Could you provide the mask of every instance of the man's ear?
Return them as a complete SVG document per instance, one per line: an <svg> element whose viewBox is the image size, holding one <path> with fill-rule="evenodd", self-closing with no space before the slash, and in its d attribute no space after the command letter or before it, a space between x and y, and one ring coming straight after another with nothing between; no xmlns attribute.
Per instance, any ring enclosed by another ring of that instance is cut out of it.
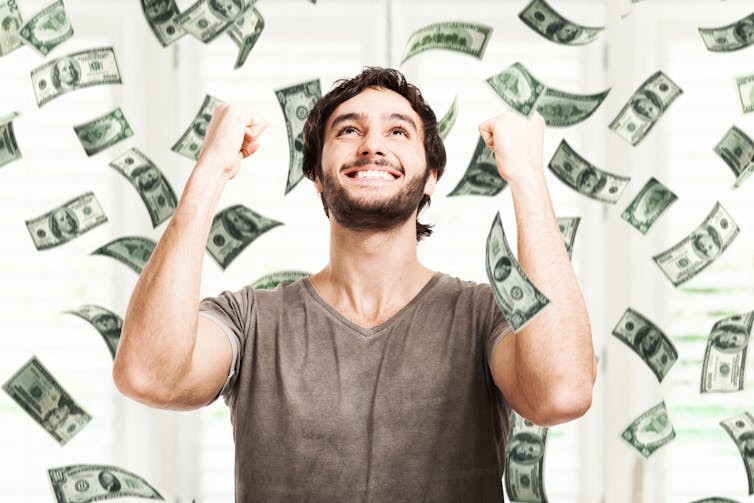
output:
<svg viewBox="0 0 754 503"><path fill-rule="evenodd" d="M437 182L437 169L433 168L428 169L430 172L424 187L424 194L431 196L434 190L435 186Z"/></svg>
<svg viewBox="0 0 754 503"><path fill-rule="evenodd" d="M321 194L323 192L323 188L321 183L319 179L316 175L313 181L315 188L315 189L318 194Z"/></svg>

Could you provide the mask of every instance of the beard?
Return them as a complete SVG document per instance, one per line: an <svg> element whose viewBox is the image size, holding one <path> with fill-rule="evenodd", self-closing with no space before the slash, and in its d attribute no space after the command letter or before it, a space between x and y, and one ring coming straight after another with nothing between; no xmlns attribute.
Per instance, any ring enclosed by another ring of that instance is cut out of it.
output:
<svg viewBox="0 0 754 503"><path fill-rule="evenodd" d="M323 187L321 198L327 212L343 227L356 231L387 231L395 228L404 223L413 215L424 195L424 187L431 171L427 168L423 174L409 180L402 191L386 199L374 201L353 198L344 187L338 183L337 178L333 175L323 173ZM365 157L352 163L347 163L341 167L340 172L355 166L369 164L389 166L405 175L405 170L401 167L395 166L383 159L370 160Z"/></svg>

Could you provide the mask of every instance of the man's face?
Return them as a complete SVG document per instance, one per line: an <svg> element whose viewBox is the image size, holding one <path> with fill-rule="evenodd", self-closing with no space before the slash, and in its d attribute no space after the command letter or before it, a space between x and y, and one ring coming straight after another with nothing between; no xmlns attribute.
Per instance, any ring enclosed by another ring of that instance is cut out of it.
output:
<svg viewBox="0 0 754 503"><path fill-rule="evenodd" d="M214 5L220 9L227 17L235 17L241 14L241 12L238 6L234 0L215 0Z"/></svg>
<svg viewBox="0 0 754 503"><path fill-rule="evenodd" d="M754 24L748 22L744 22L741 26L738 31L744 42L751 42L754 38Z"/></svg>
<svg viewBox="0 0 754 503"><path fill-rule="evenodd" d="M703 232L698 235L694 242L695 247L704 255L709 258L716 256L720 252L720 248L717 244L707 232Z"/></svg>
<svg viewBox="0 0 754 503"><path fill-rule="evenodd" d="M560 29L558 29L555 33L556 38L561 41L567 42L573 40L578 32L578 28L576 26L568 24L564 24Z"/></svg>
<svg viewBox="0 0 754 503"><path fill-rule="evenodd" d="M160 177L160 176L156 169L151 167L143 173L138 177L138 182L139 186L144 187L151 187L156 184Z"/></svg>
<svg viewBox="0 0 754 503"><path fill-rule="evenodd" d="M72 218L68 214L65 210L59 210L54 213L54 218L58 225L58 229L63 233L69 234L75 231L75 224Z"/></svg>
<svg viewBox="0 0 754 503"><path fill-rule="evenodd" d="M593 193L598 185L599 178L596 174L589 172L584 178L581 184L581 188L585 190L588 193Z"/></svg>
<svg viewBox="0 0 754 503"><path fill-rule="evenodd" d="M60 81L61 83L68 84L73 84L76 79L76 74L75 69L71 61L67 59L65 59L56 63L56 67Z"/></svg>
<svg viewBox="0 0 754 503"><path fill-rule="evenodd" d="M542 446L537 443L522 441L514 447L514 457L518 459L525 460L529 460L538 459L542 451Z"/></svg>
<svg viewBox="0 0 754 503"><path fill-rule="evenodd" d="M651 119L656 119L660 115L660 111L658 107L648 98L644 97L639 97L635 102L635 106L638 112L643 114Z"/></svg>
<svg viewBox="0 0 754 503"><path fill-rule="evenodd" d="M70 411L68 405L62 405L53 410L47 419L47 421L51 428L55 429L67 419L69 415Z"/></svg>
<svg viewBox="0 0 754 503"><path fill-rule="evenodd" d="M162 16L163 14L167 13L170 8L170 0L157 0L148 5L145 10L148 18L152 19L158 17Z"/></svg>
<svg viewBox="0 0 754 503"><path fill-rule="evenodd" d="M103 316L95 320L94 324L96 328L100 331L104 332L108 332L113 330L117 328L117 323L115 319L109 316Z"/></svg>
<svg viewBox="0 0 754 503"><path fill-rule="evenodd" d="M228 219L239 232L244 233L248 233L254 230L251 225L245 218L235 211L229 211L227 215Z"/></svg>
<svg viewBox="0 0 754 503"><path fill-rule="evenodd" d="M655 348L655 345L660 338L659 334L655 329L650 329L643 338L640 344L641 349L644 354L653 353Z"/></svg>
<svg viewBox="0 0 754 503"><path fill-rule="evenodd" d="M717 345L724 348L737 348L741 347L745 344L746 340L746 335L739 332L723 331L715 334L715 340Z"/></svg>

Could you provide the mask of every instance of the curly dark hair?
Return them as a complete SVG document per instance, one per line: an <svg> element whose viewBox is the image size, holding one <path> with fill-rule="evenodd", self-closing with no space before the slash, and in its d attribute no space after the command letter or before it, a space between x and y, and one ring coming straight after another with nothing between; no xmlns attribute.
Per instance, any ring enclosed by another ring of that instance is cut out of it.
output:
<svg viewBox="0 0 754 503"><path fill-rule="evenodd" d="M381 88L393 91L407 99L421 120L424 134L424 144L427 169L436 171L438 181L444 172L446 161L446 151L438 130L437 118L417 87L407 82L404 75L396 69L376 67L365 67L360 74L350 79L341 79L335 82L333 89L320 99L309 113L303 129L303 174L311 180L322 179L321 159L326 125L330 116L339 105L368 88ZM418 214L430 201L430 197L424 194L418 206L416 226L417 241L432 234L431 225L421 224L418 220ZM323 195L321 195L325 213L329 218L329 211Z"/></svg>

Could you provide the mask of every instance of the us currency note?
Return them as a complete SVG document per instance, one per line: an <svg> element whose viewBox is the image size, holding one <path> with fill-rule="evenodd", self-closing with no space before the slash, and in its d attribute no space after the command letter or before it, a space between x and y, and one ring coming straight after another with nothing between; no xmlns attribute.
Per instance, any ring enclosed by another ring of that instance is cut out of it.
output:
<svg viewBox="0 0 754 503"><path fill-rule="evenodd" d="M260 236L273 228L283 224L283 223L266 217L242 205L234 205L220 211L213 219L206 248L212 257L222 269L226 269L231 262L252 242Z"/></svg>
<svg viewBox="0 0 754 503"><path fill-rule="evenodd" d="M121 77L112 47L102 47L69 54L48 62L32 70L31 77L37 104L40 107L52 100L70 91L94 85L122 83Z"/></svg>
<svg viewBox="0 0 754 503"><path fill-rule="evenodd" d="M736 126L732 126L714 148L715 153L723 159L733 172L736 179L733 187L738 188L749 177L754 166L754 143L749 136Z"/></svg>
<svg viewBox="0 0 754 503"><path fill-rule="evenodd" d="M101 224L106 223L108 219L93 192L86 192L46 213L25 222L36 248L42 250L54 247L63 244Z"/></svg>
<svg viewBox="0 0 754 503"><path fill-rule="evenodd" d="M674 439L676 435L668 415L664 401L663 401L643 413L632 422L622 433L622 438L638 451L644 458L648 458L658 449Z"/></svg>
<svg viewBox="0 0 754 503"><path fill-rule="evenodd" d="M507 182L501 177L498 171L493 151L488 147L481 136L480 136L469 164L465 173L454 189L447 196L479 195L488 196L493 196L499 193L507 186Z"/></svg>
<svg viewBox="0 0 754 503"><path fill-rule="evenodd" d="M235 63L234 69L240 68L245 62L252 49L255 45L261 34L265 25L264 19L255 7L250 7L228 28L227 32L232 41L238 46L239 50Z"/></svg>
<svg viewBox="0 0 754 503"><path fill-rule="evenodd" d="M274 90L285 117L289 144L289 167L285 193L288 194L299 182L303 177L303 127L310 111L321 96L320 79L303 82L289 87Z"/></svg>
<svg viewBox="0 0 754 503"><path fill-rule="evenodd" d="M22 45L23 41L18 35L18 30L23 23L22 17L19 10L17 0L0 0L0 56L5 56Z"/></svg>
<svg viewBox="0 0 754 503"><path fill-rule="evenodd" d="M744 413L728 418L719 423L736 444L745 466L747 475L749 495L754 494L754 417L746 411Z"/></svg>
<svg viewBox="0 0 754 503"><path fill-rule="evenodd" d="M140 274L148 261L150 256L156 245L156 242L148 238L136 236L126 236L114 240L104 245L91 253L93 255L101 255L113 258L124 264L133 270L138 274Z"/></svg>
<svg viewBox="0 0 754 503"><path fill-rule="evenodd" d="M697 28L705 45L709 51L718 52L728 52L742 49L751 45L754 41L754 12L735 22L725 26L714 28Z"/></svg>
<svg viewBox="0 0 754 503"><path fill-rule="evenodd" d="M493 221L486 243L486 271L496 302L515 332L525 327L550 301L532 284L509 248L498 211Z"/></svg>
<svg viewBox="0 0 754 503"><path fill-rule="evenodd" d="M533 30L545 38L558 44L575 46L587 44L597 39L605 27L589 27L577 24L567 19L550 6L545 0L532 0L519 14L520 19Z"/></svg>
<svg viewBox="0 0 754 503"><path fill-rule="evenodd" d="M172 216L177 206L177 199L175 193L164 175L148 157L136 148L132 148L112 161L109 165L130 181L139 194L148 210L153 227L157 226Z"/></svg>
<svg viewBox="0 0 754 503"><path fill-rule="evenodd" d="M572 255L573 246L576 234L581 218L579 217L558 217L557 221L565 245L570 260Z"/></svg>
<svg viewBox="0 0 754 503"><path fill-rule="evenodd" d="M32 358L18 370L3 384L2 389L62 446L83 429L91 421L92 416L73 400L69 394L34 355Z"/></svg>
<svg viewBox="0 0 754 503"><path fill-rule="evenodd" d="M164 500L163 496L143 478L116 466L106 465L71 465L48 469L48 474L57 503L87 503L116 498L130 497L160 500Z"/></svg>
<svg viewBox="0 0 754 503"><path fill-rule="evenodd" d="M73 28L68 17L62 0L58 0L36 14L25 23L20 29L18 34L25 43L33 47L41 54L45 56L54 48L66 40L72 37L74 33Z"/></svg>
<svg viewBox="0 0 754 503"><path fill-rule="evenodd" d="M519 62L515 62L501 72L488 78L485 82L491 87L493 91L501 97L503 101L523 115L529 117L540 97L547 89L545 85L538 80Z"/></svg>
<svg viewBox="0 0 754 503"><path fill-rule="evenodd" d="M166 47L187 33L177 21L180 11L176 4L175 0L141 0L141 5L146 19L153 33L162 46Z"/></svg>
<svg viewBox="0 0 754 503"><path fill-rule="evenodd" d="M667 250L654 256L653 259L672 283L677 286L693 277L719 257L739 233L739 227L718 201L702 223L691 234Z"/></svg>
<svg viewBox="0 0 754 503"><path fill-rule="evenodd" d="M13 129L13 120L20 115L17 111L0 118L0 167L15 160L20 159L22 155L18 146Z"/></svg>
<svg viewBox="0 0 754 503"><path fill-rule="evenodd" d="M432 49L441 49L464 53L482 59L484 52L493 29L489 26L459 21L450 21L430 24L414 32L409 38L406 45L406 50L401 60L400 65L412 57L422 52Z"/></svg>
<svg viewBox="0 0 754 503"><path fill-rule="evenodd" d="M716 322L713 326L707 341L703 363L700 393L740 391L744 388L744 382L747 350L754 320L754 311L730 316Z"/></svg>
<svg viewBox="0 0 754 503"><path fill-rule="evenodd" d="M310 272L295 270L280 270L264 275L254 281L251 285L252 288L256 290L272 290L281 284L294 282L301 278L310 276Z"/></svg>
<svg viewBox="0 0 754 503"><path fill-rule="evenodd" d="M89 322L101 335L113 359L116 353L122 329L122 320L119 316L103 307L97 305L87 304L64 312L75 315Z"/></svg>
<svg viewBox="0 0 754 503"><path fill-rule="evenodd" d="M120 107L118 107L110 112L86 122L73 127L74 130L87 155L92 156L133 135L132 129L128 123Z"/></svg>
<svg viewBox="0 0 754 503"><path fill-rule="evenodd" d="M544 470L544 460L548 428L538 426L520 416L516 412L512 412L510 418L510 430L506 450L506 463L504 473L506 491L511 501L534 503L548 503L543 482Z"/></svg>
<svg viewBox="0 0 754 503"><path fill-rule="evenodd" d="M609 126L610 129L633 146L637 145L649 132L655 124L677 97L682 94L683 90L661 71L657 71L640 85Z"/></svg>
<svg viewBox="0 0 754 503"><path fill-rule="evenodd" d="M224 32L240 17L253 2L253 0L200 0L176 17L176 21L186 31L202 42L208 43Z"/></svg>
<svg viewBox="0 0 754 503"><path fill-rule="evenodd" d="M736 84L739 100L743 113L748 113L754 111L754 74L736 77Z"/></svg>
<svg viewBox="0 0 754 503"><path fill-rule="evenodd" d="M222 101L208 94L204 98L199 110L196 115L192 123L175 144L171 148L171 150L188 158L193 160L197 160L205 137L207 128L211 119L213 108Z"/></svg>
<svg viewBox="0 0 754 503"><path fill-rule="evenodd" d="M635 352L646 364L650 368L660 383L678 359L678 352L669 337L652 322L635 310L628 307L611 333Z"/></svg>
<svg viewBox="0 0 754 503"><path fill-rule="evenodd" d="M677 200L677 195L652 176L620 216L624 220L644 235L660 216L671 204Z"/></svg>
<svg viewBox="0 0 754 503"><path fill-rule="evenodd" d="M438 123L438 132L440 137L444 140L456 122L458 109L457 108L457 103L458 99L457 94L449 109L443 117Z"/></svg>
<svg viewBox="0 0 754 503"><path fill-rule="evenodd" d="M553 174L567 185L583 195L599 201L611 204L615 204L620 197L631 178L614 174L601 170L576 153L565 140L562 140L548 165Z"/></svg>

